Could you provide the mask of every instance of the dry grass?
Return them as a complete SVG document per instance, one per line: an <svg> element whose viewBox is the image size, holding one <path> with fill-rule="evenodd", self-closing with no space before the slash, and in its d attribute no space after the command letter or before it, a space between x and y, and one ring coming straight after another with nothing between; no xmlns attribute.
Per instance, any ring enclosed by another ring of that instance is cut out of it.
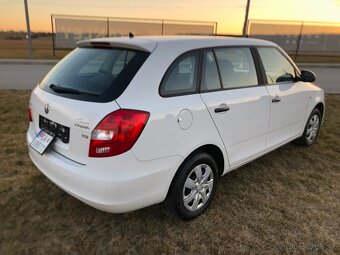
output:
<svg viewBox="0 0 340 255"><path fill-rule="evenodd" d="M52 37L40 37L32 40L33 52L33 58L38 59L60 59L70 52L69 50L56 50L56 56L53 55L52 46ZM12 40L0 38L0 58L29 58L27 47L27 40ZM340 56L323 56L303 55L299 55L297 59L295 59L295 55L292 54L291 56L296 62L301 63L340 63Z"/></svg>
<svg viewBox="0 0 340 255"><path fill-rule="evenodd" d="M302 63L340 63L340 55L328 56L322 56L304 55L299 55L295 60L295 55L291 55L292 59L294 59L295 62Z"/></svg>
<svg viewBox="0 0 340 255"><path fill-rule="evenodd" d="M340 250L340 191L340 95L327 96L327 115L317 143L309 149L289 144L239 169L228 174L221 179L218 192L209 210L202 216L190 222L184 222L168 215L162 205L156 205L134 212L117 215L100 212L80 202L55 186L37 170L29 160L26 152L25 133L27 126L27 108L29 93L22 91L0 91L0 254L85 254L89 253L132 254L185 254L189 253L202 254L248 254L252 253L279 254L339 254Z"/></svg>
<svg viewBox="0 0 340 255"><path fill-rule="evenodd" d="M52 39L49 37L44 37L42 38L32 39L33 54L33 58L38 59L60 59L66 55L70 51L62 50L56 50L56 56L53 55L52 46ZM18 40L0 39L0 58L29 58L27 47L27 40Z"/></svg>

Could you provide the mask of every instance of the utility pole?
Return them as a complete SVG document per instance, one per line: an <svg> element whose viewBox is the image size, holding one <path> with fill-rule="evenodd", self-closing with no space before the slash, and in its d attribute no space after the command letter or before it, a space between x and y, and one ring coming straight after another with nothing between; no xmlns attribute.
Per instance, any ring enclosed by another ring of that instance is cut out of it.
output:
<svg viewBox="0 0 340 255"><path fill-rule="evenodd" d="M245 37L247 36L247 31L248 19L250 4L250 0L247 0L247 3L246 10L244 23L242 36Z"/></svg>
<svg viewBox="0 0 340 255"><path fill-rule="evenodd" d="M25 10L26 20L27 32L28 46L29 56L32 60L33 55L32 52L32 42L31 35L30 24L28 8L27 0L24 0Z"/></svg>

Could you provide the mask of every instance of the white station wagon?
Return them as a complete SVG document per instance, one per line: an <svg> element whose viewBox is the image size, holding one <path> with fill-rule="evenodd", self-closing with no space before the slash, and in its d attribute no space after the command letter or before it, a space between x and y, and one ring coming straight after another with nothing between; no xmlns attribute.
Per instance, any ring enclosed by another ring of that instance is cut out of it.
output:
<svg viewBox="0 0 340 255"><path fill-rule="evenodd" d="M68 193L95 208L109 212L122 213L165 201L167 206L179 217L189 220L203 213L212 201L220 176L293 140L304 146L309 146L315 143L323 117L325 107L323 90L311 83L316 79L311 71L300 71L286 53L274 43L261 40L242 38L186 36L163 37L106 38L79 42L77 48L55 66L32 92L29 108L30 121L27 136L30 157L43 174Z"/></svg>

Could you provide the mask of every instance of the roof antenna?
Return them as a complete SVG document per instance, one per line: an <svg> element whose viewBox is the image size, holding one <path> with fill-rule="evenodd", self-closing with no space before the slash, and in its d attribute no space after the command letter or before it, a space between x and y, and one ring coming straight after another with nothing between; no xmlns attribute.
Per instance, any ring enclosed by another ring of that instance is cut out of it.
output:
<svg viewBox="0 0 340 255"><path fill-rule="evenodd" d="M133 33L129 32L129 37L130 39L134 38L134 37Z"/></svg>

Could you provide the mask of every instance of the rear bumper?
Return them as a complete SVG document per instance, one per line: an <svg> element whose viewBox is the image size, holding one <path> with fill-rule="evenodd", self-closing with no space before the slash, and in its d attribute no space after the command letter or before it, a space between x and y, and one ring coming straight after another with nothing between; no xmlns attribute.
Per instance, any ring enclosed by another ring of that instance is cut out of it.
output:
<svg viewBox="0 0 340 255"><path fill-rule="evenodd" d="M131 151L115 157L105 158L90 158L87 165L83 165L66 158L54 151L49 149L42 156L29 147L29 156L38 169L53 182L63 190L87 204L100 210L115 213L121 213L131 211L157 203L162 202L165 198L174 175L177 169L182 161L182 157L176 156L142 162L137 160ZM33 140L28 131L27 136L28 145Z"/></svg>

